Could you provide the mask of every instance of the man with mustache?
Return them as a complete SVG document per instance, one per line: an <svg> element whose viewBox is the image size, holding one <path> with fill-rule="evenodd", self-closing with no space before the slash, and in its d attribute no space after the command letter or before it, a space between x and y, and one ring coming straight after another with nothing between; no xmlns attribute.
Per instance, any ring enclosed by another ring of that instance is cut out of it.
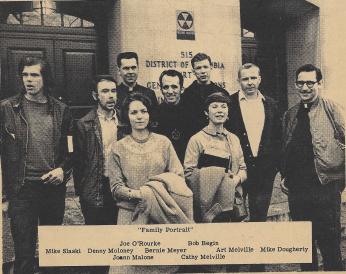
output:
<svg viewBox="0 0 346 274"><path fill-rule="evenodd" d="M155 109L157 108L158 104L157 98L154 91L137 83L138 73L139 69L138 64L138 57L137 53L133 52L123 52L118 54L117 59L117 63L119 74L123 82L117 87L117 108L120 109L122 104L124 100L129 94L134 92L143 94L150 99Z"/></svg>
<svg viewBox="0 0 346 274"><path fill-rule="evenodd" d="M95 77L92 94L97 104L92 110L81 119L77 121L74 133L74 168L73 173L75 189L76 193L79 197L85 224L90 225L105 225L116 224L117 216L116 217L117 210L113 199L110 190L108 175L108 154L112 143L117 140L119 134L118 129L118 114L115 108L117 98L116 83L114 78L110 75L99 75Z"/></svg>
<svg viewBox="0 0 346 274"><path fill-rule="evenodd" d="M115 108L117 97L117 88L115 79L110 75L99 75L95 77L92 94L97 104L91 111L77 122L74 133L74 171L73 171L75 191L80 199L81 208L85 221L85 225L109 225L116 224L117 216L117 209L115 201L113 200L110 188L108 174L108 157L112 143L116 141L120 133L118 130L118 114ZM108 273L108 267L104 266L100 267L94 267L90 269L90 273Z"/></svg>
<svg viewBox="0 0 346 274"><path fill-rule="evenodd" d="M35 266L35 255L38 225L61 225L63 221L65 206L66 183L70 176L72 169L68 146L72 121L69 109L65 104L50 96L53 83L50 67L46 60L36 57L24 57L19 64L19 75L23 85L23 91L13 97L3 100L0 104L0 139L2 174L2 191L3 211L7 211L10 218L11 231L14 243L15 256L14 273L21 274L33 274ZM57 273L51 268L44 268L42 273Z"/></svg>
<svg viewBox="0 0 346 274"><path fill-rule="evenodd" d="M186 88L181 98L186 117L186 134L188 139L203 128L208 124L204 111L204 102L206 98L210 95L215 92L220 92L228 96L230 96L228 92L211 81L211 74L212 64L210 56L204 53L197 53L191 60L192 70L197 79L190 85L190 86Z"/></svg>
<svg viewBox="0 0 346 274"><path fill-rule="evenodd" d="M280 117L277 104L273 99L262 94L259 89L261 78L259 67L251 63L246 63L239 68L238 75L238 80L241 90L230 96L230 103L229 120L225 126L240 139L245 161L247 167L248 179L243 183L244 197L248 194L250 222L265 222L266 220L272 194L274 179L279 167L278 163L280 146ZM250 272L265 271L265 266L260 264L250 266Z"/></svg>
<svg viewBox="0 0 346 274"><path fill-rule="evenodd" d="M306 271L318 271L317 244L321 252L325 271L340 271L344 270L340 248L341 236L340 211L341 199L341 193L345 187L345 156L344 151L345 145L343 108L331 100L321 96L320 92L322 84L322 74L320 69L311 64L306 64L296 70L296 87L301 101L286 112L283 119L282 160L281 172L283 179L280 187L288 196L290 215L293 221L312 221L312 264L301 264L301 270Z"/></svg>

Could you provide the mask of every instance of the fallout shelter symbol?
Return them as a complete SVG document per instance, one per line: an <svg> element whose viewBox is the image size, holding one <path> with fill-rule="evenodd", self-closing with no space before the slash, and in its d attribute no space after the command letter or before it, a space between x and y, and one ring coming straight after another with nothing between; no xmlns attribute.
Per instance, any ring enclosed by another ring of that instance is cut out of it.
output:
<svg viewBox="0 0 346 274"><path fill-rule="evenodd" d="M181 12L178 16L177 20L180 27L185 30L190 30L193 25L193 19L192 15L188 12Z"/></svg>
<svg viewBox="0 0 346 274"><path fill-rule="evenodd" d="M194 27L195 23L193 12L194 11L188 11L176 10L176 17L177 35L177 39L180 40L195 40L195 31Z"/></svg>

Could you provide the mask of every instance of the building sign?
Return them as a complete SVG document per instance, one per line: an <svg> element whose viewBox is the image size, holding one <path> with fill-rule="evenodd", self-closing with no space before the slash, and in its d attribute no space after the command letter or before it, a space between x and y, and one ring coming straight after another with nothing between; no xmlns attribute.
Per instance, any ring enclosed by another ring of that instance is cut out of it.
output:
<svg viewBox="0 0 346 274"><path fill-rule="evenodd" d="M192 58L197 52L182 49L182 50L176 52L169 57L160 59L149 59L144 60L144 66L146 71L150 71L154 81L149 81L145 84L148 88L152 89L160 95L160 88L159 77L163 70L173 69L181 72L184 78L184 86L185 88L189 86L195 78L192 70L191 61ZM212 70L212 78L214 83L221 87L226 89L225 74L226 67L223 61L217 59L215 60L212 55L212 60L211 66Z"/></svg>
<svg viewBox="0 0 346 274"><path fill-rule="evenodd" d="M177 39L180 40L195 40L194 20L193 13L194 12L188 11L176 11L177 31Z"/></svg>

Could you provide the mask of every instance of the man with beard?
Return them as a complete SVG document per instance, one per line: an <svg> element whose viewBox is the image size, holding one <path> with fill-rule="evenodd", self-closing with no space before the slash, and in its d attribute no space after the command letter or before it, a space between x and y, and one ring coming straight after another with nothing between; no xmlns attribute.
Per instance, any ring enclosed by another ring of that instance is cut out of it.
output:
<svg viewBox="0 0 346 274"><path fill-rule="evenodd" d="M191 60L192 69L196 79L190 86L186 88L182 96L182 103L184 107L186 118L186 130L187 130L186 134L188 139L193 135L199 131L208 124L208 122L204 113L204 102L207 97L213 93L220 92L228 96L230 95L227 91L220 87L210 80L211 72L211 58L204 53L197 53Z"/></svg>
<svg viewBox="0 0 346 274"><path fill-rule="evenodd" d="M247 181L243 183L244 197L248 194L250 222L265 222L266 220L272 194L274 180L279 167L280 135L280 117L277 104L272 98L263 95L258 89L261 82L260 68L252 63L242 65L238 72L238 81L242 89L231 96L229 117L230 118L225 127L238 136L241 144L247 169ZM266 269L263 264L250 265L250 272L258 271L262 272Z"/></svg>
<svg viewBox="0 0 346 274"><path fill-rule="evenodd" d="M19 94L0 102L0 145L1 149L3 210L8 210L15 253L14 273L21 274L34 274L35 255L38 225L61 225L63 221L65 206L66 183L71 173L72 169L68 148L68 141L71 128L71 115L67 106L49 95L53 84L52 77L49 65L45 60L35 57L24 57L19 64L19 73L23 86L23 91ZM44 268L42 273L56 273L54 268Z"/></svg>
<svg viewBox="0 0 346 274"><path fill-rule="evenodd" d="M117 88L117 108L120 109L122 104L124 100L130 93L134 92L143 94L151 100L155 109L158 105L157 98L154 91L150 89L138 84L137 81L139 68L138 65L138 57L137 53L133 52L123 52L118 54L117 59L117 64L119 72L122 82Z"/></svg>
<svg viewBox="0 0 346 274"><path fill-rule="evenodd" d="M94 98L98 105L77 122L74 134L74 182L76 195L80 198L81 209L85 220L85 225L109 225L116 224L117 216L117 209L115 201L113 200L110 188L108 174L108 157L110 149L112 143L117 140L118 133L118 119L115 107L117 98L116 83L115 79L110 75L98 75L95 79L92 93ZM90 273L108 273L108 267L103 266L90 268Z"/></svg>
<svg viewBox="0 0 346 274"><path fill-rule="evenodd" d="M187 143L185 132L186 131L184 114L181 103L180 98L183 88L184 79L181 73L175 70L166 70L161 73L159 80L161 89L164 99L163 103L160 104L158 108L158 125L157 132L166 136L170 139L176 151L180 161L183 162L184 158L185 151Z"/></svg>
<svg viewBox="0 0 346 274"><path fill-rule="evenodd" d="M324 271L344 271L340 247L341 239L341 225L340 221L341 193L345 187L345 145L343 108L329 99L321 97L320 91L322 84L322 74L320 69L311 64L305 64L296 71L296 87L301 101L286 112L283 121L282 164L281 171L283 179L281 185L282 189L288 196L290 215L293 221L310 221L312 225L312 264L301 264L301 270L306 271L318 271L317 244L323 257Z"/></svg>

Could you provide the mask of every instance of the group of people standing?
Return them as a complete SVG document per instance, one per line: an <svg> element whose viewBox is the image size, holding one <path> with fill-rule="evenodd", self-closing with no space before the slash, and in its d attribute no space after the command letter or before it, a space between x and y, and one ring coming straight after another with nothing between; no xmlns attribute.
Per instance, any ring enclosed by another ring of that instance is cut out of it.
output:
<svg viewBox="0 0 346 274"><path fill-rule="evenodd" d="M0 103L1 158L3 181L3 210L7 211L11 219L11 230L15 246L15 273L33 273L38 225L59 225L63 221L66 184L73 174L75 190L80 199L81 208L86 225L123 225L134 224L230 222L239 221L234 216L234 204L236 192L248 198L250 222L266 222L275 177L279 170L282 177L281 188L287 194L292 221L312 221L312 264L301 264L302 270L318 270L316 242L321 251L325 270L343 270L341 251L340 196L345 186L344 137L344 119L339 105L321 96L322 74L320 69L310 64L304 65L296 71L296 87L301 101L281 116L276 101L260 92L261 75L259 66L249 63L242 65L238 72L239 91L232 95L211 81L211 58L203 53L198 53L190 60L196 80L184 90L184 77L176 70L164 70L159 79L162 96L156 96L155 92L137 83L139 65L137 53L124 51L117 56L117 64L122 82L119 86L112 75L96 75L91 94L98 104L86 115L73 124L68 107L49 95L52 81L48 63L40 58L26 56L19 64L19 74L23 83L23 92ZM146 267L102 267L90 267L90 273L164 273L177 271L177 267L158 266ZM250 265L250 271L266 271L263 264ZM220 271L238 271L237 266L220 267ZM46 273L55 273L55 268L45 268ZM208 272L208 266L196 269Z"/></svg>

